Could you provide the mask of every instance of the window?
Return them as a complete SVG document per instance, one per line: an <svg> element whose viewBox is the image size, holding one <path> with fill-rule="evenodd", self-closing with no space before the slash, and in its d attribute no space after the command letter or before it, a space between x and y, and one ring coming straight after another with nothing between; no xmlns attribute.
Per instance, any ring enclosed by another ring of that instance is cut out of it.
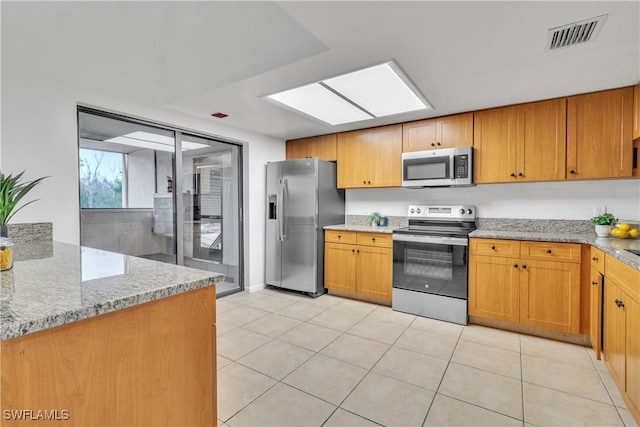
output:
<svg viewBox="0 0 640 427"><path fill-rule="evenodd" d="M124 158L125 154L82 148L79 149L80 176L80 196L81 208L123 208L122 185L122 181Z"/></svg>

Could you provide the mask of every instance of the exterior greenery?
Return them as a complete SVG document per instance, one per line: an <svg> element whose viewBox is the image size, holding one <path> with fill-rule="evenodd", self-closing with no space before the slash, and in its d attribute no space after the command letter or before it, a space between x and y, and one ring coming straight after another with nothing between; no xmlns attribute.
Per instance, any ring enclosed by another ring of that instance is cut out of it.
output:
<svg viewBox="0 0 640 427"><path fill-rule="evenodd" d="M122 208L122 170L111 171L112 178L105 177L101 171L101 167L105 153L100 151L81 149L80 156L80 205L82 209L91 208ZM93 153L93 158L88 156Z"/></svg>
<svg viewBox="0 0 640 427"><path fill-rule="evenodd" d="M24 171L14 176L10 174L6 176L0 171L0 226L6 226L12 217L20 210L26 206L36 201L34 200L24 203L21 207L16 208L24 196L46 177L42 177L31 181L23 181L22 178Z"/></svg>

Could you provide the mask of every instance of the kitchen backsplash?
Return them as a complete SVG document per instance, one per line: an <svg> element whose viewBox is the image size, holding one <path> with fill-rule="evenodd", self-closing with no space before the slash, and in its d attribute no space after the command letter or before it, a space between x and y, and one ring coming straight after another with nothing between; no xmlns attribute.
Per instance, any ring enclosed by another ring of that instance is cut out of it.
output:
<svg viewBox="0 0 640 427"><path fill-rule="evenodd" d="M346 191L346 215L351 216L365 216L365 220L373 212L378 212L387 217L406 217L408 204L443 205L467 204L476 206L478 218L547 219L588 220L594 216L594 206L606 206L607 211L612 213L622 220L636 222L640 220L640 180L629 179L625 180L570 181L556 182L505 184L485 184L472 187L452 188L432 188L414 189L402 188L356 189Z"/></svg>

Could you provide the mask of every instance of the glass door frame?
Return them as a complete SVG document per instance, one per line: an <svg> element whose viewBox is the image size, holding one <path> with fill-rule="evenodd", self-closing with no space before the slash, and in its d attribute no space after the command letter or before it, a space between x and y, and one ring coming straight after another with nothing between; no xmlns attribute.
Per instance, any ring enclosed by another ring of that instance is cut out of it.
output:
<svg viewBox="0 0 640 427"><path fill-rule="evenodd" d="M176 239L176 265L185 265L184 254L184 228L178 225L184 223L184 203L183 198L177 196L183 187L182 163L183 159L182 152L183 134L190 135L234 146L238 148L237 159L238 195L237 193L238 207L237 217L238 223L238 246L237 250L238 264L238 289L219 293L216 296L222 296L244 290L245 285L244 207L245 198L244 189L244 144L221 137L186 128L182 128L167 124L103 109L81 103L77 103L76 109L78 118L80 112L92 114L108 118L136 124L149 126L164 130L174 132L175 149L173 159L173 181L174 221L174 235ZM79 217L79 225L81 226L83 220ZM78 214L81 215L81 209Z"/></svg>

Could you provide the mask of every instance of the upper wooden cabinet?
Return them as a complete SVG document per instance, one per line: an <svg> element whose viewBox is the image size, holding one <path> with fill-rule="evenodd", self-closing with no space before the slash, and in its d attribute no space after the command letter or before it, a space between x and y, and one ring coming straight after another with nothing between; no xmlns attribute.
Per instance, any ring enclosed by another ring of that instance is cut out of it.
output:
<svg viewBox="0 0 640 427"><path fill-rule="evenodd" d="M586 179L632 177L633 157L632 124L633 116L633 87L629 87L569 97L567 103L567 179Z"/></svg>
<svg viewBox="0 0 640 427"><path fill-rule="evenodd" d="M403 152L419 151L443 148L449 148L473 145L473 113L465 113L432 119L422 120L403 124L402 149Z"/></svg>
<svg viewBox="0 0 640 427"><path fill-rule="evenodd" d="M474 183L485 183L561 180L565 179L566 139L566 98L555 99L487 110L475 113L474 124Z"/></svg>
<svg viewBox="0 0 640 427"><path fill-rule="evenodd" d="M633 131L633 139L640 139L640 84L637 84L634 88L634 108Z"/></svg>
<svg viewBox="0 0 640 427"><path fill-rule="evenodd" d="M337 180L339 188L399 187L401 183L402 125L398 124L368 129L345 132L337 135Z"/></svg>
<svg viewBox="0 0 640 427"><path fill-rule="evenodd" d="M337 154L336 143L337 139L336 134L328 134L330 135L325 135L286 141L286 160L317 157L323 160L330 161L337 161Z"/></svg>

